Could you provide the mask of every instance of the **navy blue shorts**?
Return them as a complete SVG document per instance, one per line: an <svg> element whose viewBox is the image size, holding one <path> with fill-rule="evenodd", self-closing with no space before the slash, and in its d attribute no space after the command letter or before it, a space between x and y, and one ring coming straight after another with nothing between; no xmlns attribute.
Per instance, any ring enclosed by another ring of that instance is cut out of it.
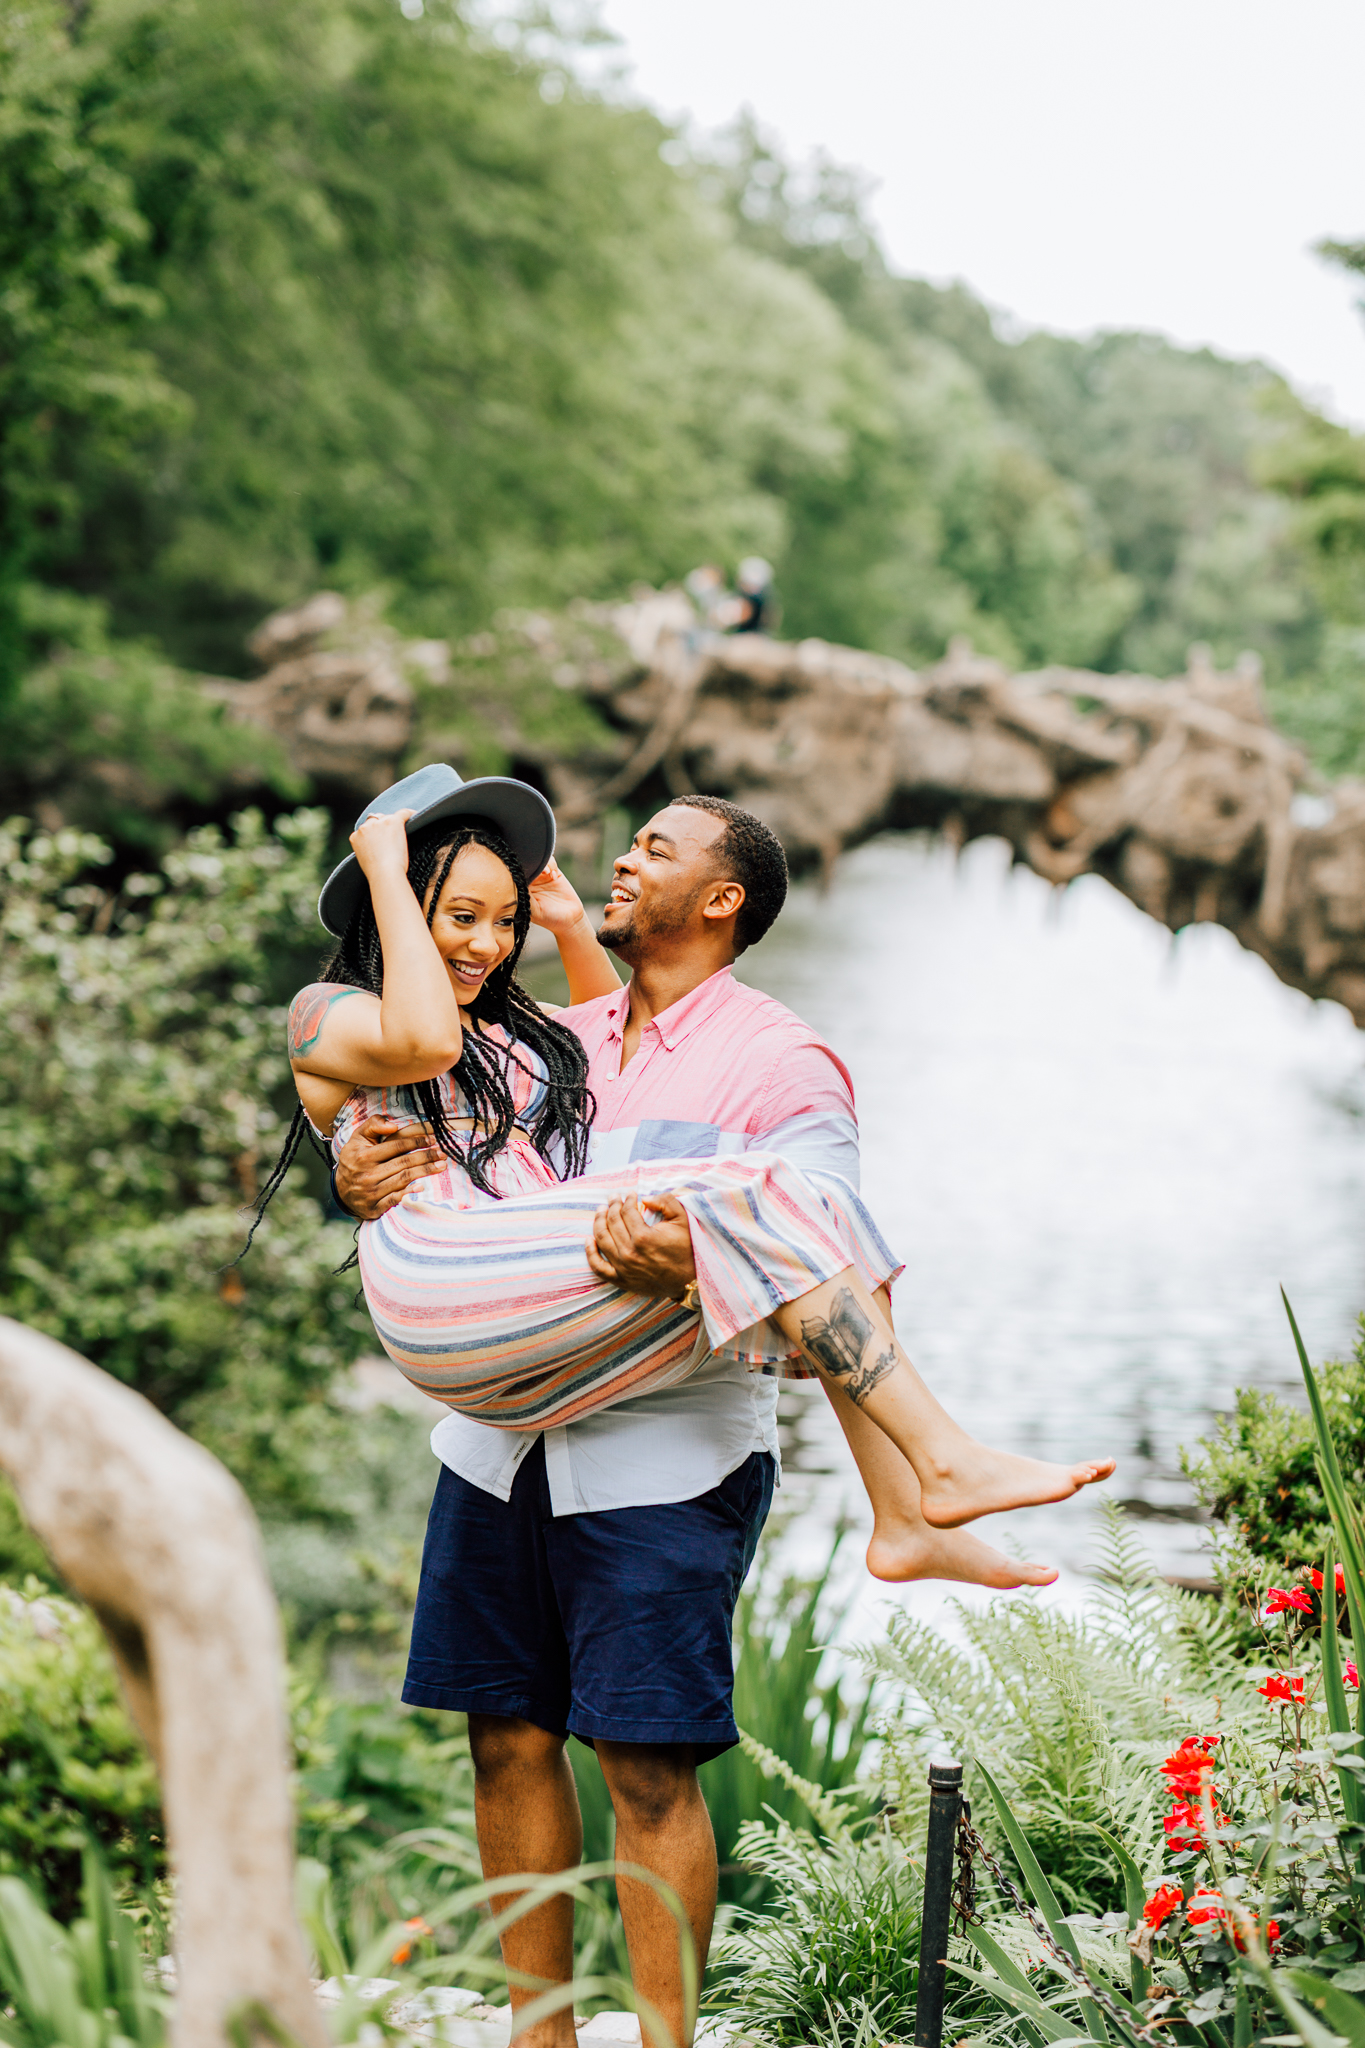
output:
<svg viewBox="0 0 1365 2048"><path fill-rule="evenodd" d="M626 1743L690 1745L699 1764L734 1745L732 1623L735 1604L771 1504L776 1468L770 1453L754 1452L716 1487L691 1501L553 1517L541 1438L523 1460L506 1503L441 1467L428 1524L403 1700L418 1706L523 1719L552 1733Z"/></svg>

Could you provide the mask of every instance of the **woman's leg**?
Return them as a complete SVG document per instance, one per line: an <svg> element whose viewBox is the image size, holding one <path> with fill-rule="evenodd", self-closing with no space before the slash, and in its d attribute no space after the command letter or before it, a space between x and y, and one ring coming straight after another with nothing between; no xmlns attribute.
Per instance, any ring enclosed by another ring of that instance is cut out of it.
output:
<svg viewBox="0 0 1365 2048"><path fill-rule="evenodd" d="M1055 1568L1013 1560L964 1529L935 1529L925 1521L920 1507L921 1488L913 1467L895 1445L833 1382L825 1381L825 1390L852 1452L874 1512L874 1529L867 1551L867 1568L874 1577L892 1583L936 1579L1006 1590L1051 1584L1059 1577Z"/></svg>
<svg viewBox="0 0 1365 2048"><path fill-rule="evenodd" d="M825 1380L883 1432L910 1463L920 1484L920 1512L931 1529L954 1529L985 1514L1061 1500L1114 1471L1113 1458L1065 1466L990 1450L966 1435L933 1397L897 1340L890 1322L858 1275L851 1269L776 1309L773 1319L787 1336L797 1341Z"/></svg>
<svg viewBox="0 0 1365 2048"><path fill-rule="evenodd" d="M1008 1590L1053 1583L1059 1575L1054 1568L1010 1559L965 1530L939 1530L926 1523L921 1510L921 1488L914 1469L889 1437L828 1377L823 1388L850 1447L874 1512L874 1531L866 1553L869 1573L887 1582L938 1579ZM873 1296L889 1324L892 1317L887 1289L879 1288Z"/></svg>

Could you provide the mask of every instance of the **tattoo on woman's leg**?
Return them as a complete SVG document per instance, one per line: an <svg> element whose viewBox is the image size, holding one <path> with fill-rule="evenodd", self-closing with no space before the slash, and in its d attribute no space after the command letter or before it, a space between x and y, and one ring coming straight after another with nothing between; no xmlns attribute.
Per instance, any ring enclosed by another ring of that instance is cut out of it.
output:
<svg viewBox="0 0 1365 2048"><path fill-rule="evenodd" d="M849 1379L846 1389L849 1399L861 1409L869 1393L895 1368L897 1361L895 1350L889 1347L873 1361Z"/></svg>
<svg viewBox="0 0 1365 2048"><path fill-rule="evenodd" d="M858 1371L873 1334L873 1324L849 1288L841 1286L832 1302L830 1316L802 1319L801 1342L831 1376L842 1379Z"/></svg>

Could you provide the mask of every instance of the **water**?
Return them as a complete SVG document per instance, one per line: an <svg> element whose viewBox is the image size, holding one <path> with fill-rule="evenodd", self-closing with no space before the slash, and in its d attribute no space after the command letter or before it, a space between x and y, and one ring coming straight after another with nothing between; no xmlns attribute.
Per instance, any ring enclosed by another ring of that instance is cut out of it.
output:
<svg viewBox="0 0 1365 2048"><path fill-rule="evenodd" d="M798 887L773 934L741 961L741 974L805 1016L837 1049L854 1075L862 1129L865 1196L908 1267L895 1292L898 1332L936 1393L974 1432L999 1445L1057 1460L1110 1452L1120 1460L1112 1491L1163 1515L1190 1511L1178 1448L1195 1444L1243 1384L1295 1392L1298 1373L1277 1287L1286 1286L1313 1357L1348 1349L1365 1295L1365 1043L1343 1011L1291 992L1219 927L1199 927L1174 940L1094 877L1059 895L987 841L955 860L943 846L900 836L880 840L845 859L828 894ZM824 1554L840 1510L871 1526L855 1470L819 1388L795 1385L782 1393L789 1524L779 1540L790 1563L804 1568ZM983 1535L1064 1567L1059 1598L1076 1599L1096 1567L1094 1508L1074 1502L984 1523ZM1195 1577L1206 1571L1199 1530L1187 1519L1147 1519L1142 1531L1162 1570ZM927 1616L942 1608L943 1588L886 1589L851 1570L851 1635L870 1633L888 1596Z"/></svg>

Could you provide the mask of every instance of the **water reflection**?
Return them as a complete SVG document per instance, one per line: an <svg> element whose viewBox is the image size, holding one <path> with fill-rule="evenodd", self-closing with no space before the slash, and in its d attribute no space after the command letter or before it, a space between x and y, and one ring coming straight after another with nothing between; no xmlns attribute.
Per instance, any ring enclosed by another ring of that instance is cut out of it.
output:
<svg viewBox="0 0 1365 2048"><path fill-rule="evenodd" d="M985 1438L1048 1458L1112 1452L1121 1460L1114 1490L1160 1511L1189 1502L1177 1451L1198 1438L1241 1383L1292 1389L1296 1368L1276 1288L1286 1285L1315 1356L1346 1348L1365 1300L1365 1046L1344 1012L1289 991L1221 929L1201 926L1173 940L1094 878L1058 896L991 842L972 847L957 864L946 849L917 839L886 838L847 858L827 896L799 887L773 934L741 961L742 976L787 1002L832 1041L854 1074L863 1131L864 1193L908 1267L896 1300L899 1332L940 1397ZM782 1540L794 1562L816 1558L843 1503L864 1517L857 1479L819 1390L794 1387L783 1394L789 1505L800 1509ZM1093 1513L1075 1503L987 1524L985 1532L1064 1565L1072 1591L1094 1561ZM1164 1570L1199 1574L1198 1532L1186 1522L1153 1520L1145 1530ZM884 1590L864 1584L852 1626L869 1621ZM931 1612L942 1596L926 1588L895 1596Z"/></svg>

